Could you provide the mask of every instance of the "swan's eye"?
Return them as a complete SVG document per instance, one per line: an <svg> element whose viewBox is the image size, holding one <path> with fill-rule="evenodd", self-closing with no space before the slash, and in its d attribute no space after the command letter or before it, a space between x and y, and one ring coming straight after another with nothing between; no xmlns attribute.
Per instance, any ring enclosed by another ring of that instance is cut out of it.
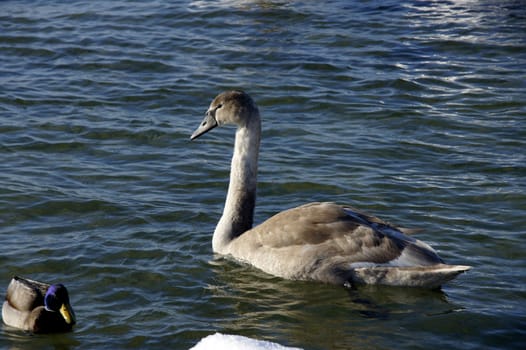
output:
<svg viewBox="0 0 526 350"><path fill-rule="evenodd" d="M224 105L220 104L216 107L216 110L222 108L222 106Z"/></svg>

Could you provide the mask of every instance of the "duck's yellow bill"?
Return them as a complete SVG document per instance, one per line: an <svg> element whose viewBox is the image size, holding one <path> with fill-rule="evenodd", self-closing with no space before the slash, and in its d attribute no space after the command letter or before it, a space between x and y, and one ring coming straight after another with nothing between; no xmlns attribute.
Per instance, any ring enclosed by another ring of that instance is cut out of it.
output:
<svg viewBox="0 0 526 350"><path fill-rule="evenodd" d="M76 322L75 315L71 306L69 303L66 303L62 305L59 311L62 316L68 325L69 324L75 324Z"/></svg>

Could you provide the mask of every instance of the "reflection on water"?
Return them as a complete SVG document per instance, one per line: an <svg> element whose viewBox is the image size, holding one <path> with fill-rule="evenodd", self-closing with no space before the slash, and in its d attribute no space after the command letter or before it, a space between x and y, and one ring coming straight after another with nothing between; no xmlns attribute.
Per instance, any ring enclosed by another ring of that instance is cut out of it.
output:
<svg viewBox="0 0 526 350"><path fill-rule="evenodd" d="M3 325L3 335L5 338L12 345L4 348L11 350L40 349L49 349L66 350L78 348L81 344L74 336L73 333L37 335L22 331Z"/></svg>
<svg viewBox="0 0 526 350"><path fill-rule="evenodd" d="M383 323L395 323L402 319L412 319L427 318L462 310L460 306L451 303L443 291L412 288L413 289L379 286L360 286L351 289L312 282L286 281L266 274L247 265L242 265L228 259L219 258L210 262L214 275L214 283L208 285L206 289L210 292L214 308L219 307L220 320L216 327L225 333L248 335L256 333L269 340L288 339L291 345L312 344L317 348L343 348L360 343L360 348L377 345L378 339L369 331ZM280 333L282 337L276 338L276 332ZM369 343L365 339L371 338Z"/></svg>

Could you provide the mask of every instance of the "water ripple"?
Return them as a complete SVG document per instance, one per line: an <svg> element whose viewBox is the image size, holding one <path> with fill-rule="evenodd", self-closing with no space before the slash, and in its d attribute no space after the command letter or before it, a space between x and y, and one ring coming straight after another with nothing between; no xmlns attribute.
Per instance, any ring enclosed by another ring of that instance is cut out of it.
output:
<svg viewBox="0 0 526 350"><path fill-rule="evenodd" d="M83 2L32 1L2 2L0 6L0 233L4 247L0 275L6 284L14 273L67 284L78 319L78 326L72 334L31 337L4 327L0 333L0 347L27 348L189 348L200 338L219 330L311 349L428 347L443 343L452 348L522 348L516 340L524 335L524 264L525 154L525 10L517 1L441 2L312 2L227 0L223 1ZM329 200L355 205L401 226L423 228L418 237L431 243L448 262L474 265L475 269L438 292L365 287L350 291L316 284L283 281L212 255L209 241L224 204L234 129L220 129L196 143L188 140L214 95L226 88L245 88L259 103L264 120L256 223L281 210L310 201Z"/></svg>

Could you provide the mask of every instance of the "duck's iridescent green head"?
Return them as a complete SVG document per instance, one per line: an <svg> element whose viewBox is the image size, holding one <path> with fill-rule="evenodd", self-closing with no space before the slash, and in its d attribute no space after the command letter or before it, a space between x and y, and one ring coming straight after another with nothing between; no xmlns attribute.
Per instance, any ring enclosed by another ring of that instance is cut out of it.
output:
<svg viewBox="0 0 526 350"><path fill-rule="evenodd" d="M44 300L44 305L46 310L54 312L59 312L62 316L67 324L74 325L76 322L75 314L70 304L69 295L65 286L61 284L52 284L48 289L45 295Z"/></svg>

